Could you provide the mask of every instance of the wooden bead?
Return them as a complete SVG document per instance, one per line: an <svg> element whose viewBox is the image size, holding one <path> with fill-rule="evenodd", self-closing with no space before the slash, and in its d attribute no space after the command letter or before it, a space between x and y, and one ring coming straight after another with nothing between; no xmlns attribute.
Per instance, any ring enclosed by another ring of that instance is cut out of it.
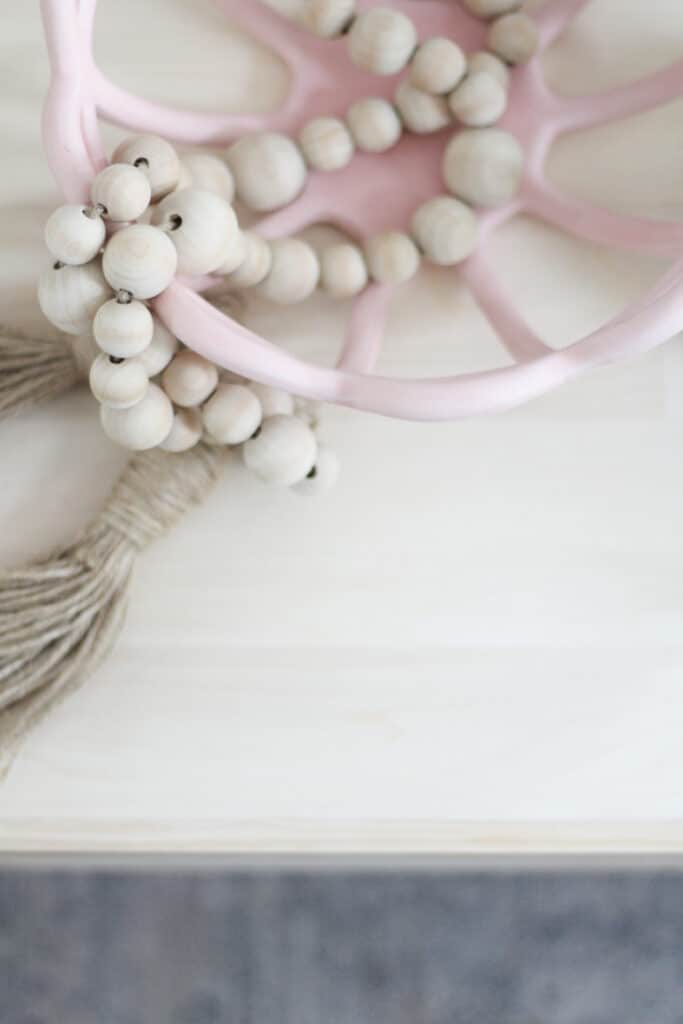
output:
<svg viewBox="0 0 683 1024"><path fill-rule="evenodd" d="M301 152L292 140L280 133L264 132L246 136L232 145L228 151L227 158L235 180L237 196L247 207L258 212L268 212L288 204L300 194L306 182L306 167Z"/></svg>
<svg viewBox="0 0 683 1024"><path fill-rule="evenodd" d="M80 265L90 262L99 252L105 240L106 228L101 216L88 207L76 205L64 205L55 210L48 219L45 229L45 241L48 249L58 262L70 265Z"/></svg>
<svg viewBox="0 0 683 1024"><path fill-rule="evenodd" d="M244 257L238 268L229 274L228 280L231 286L238 288L252 287L261 283L267 276L270 271L272 262L271 248L267 242L260 236L250 231L243 231L242 236L242 241L244 248Z"/></svg>
<svg viewBox="0 0 683 1024"><path fill-rule="evenodd" d="M499 57L486 51L478 51L468 57L468 72L472 74L479 72L486 72L494 77L504 89L508 90L510 82L510 72L507 66Z"/></svg>
<svg viewBox="0 0 683 1024"><path fill-rule="evenodd" d="M368 271L362 251L359 247L351 243L344 242L332 245L326 248L321 255L321 287L331 296L335 298L345 298L359 294L366 286L368 282Z"/></svg>
<svg viewBox="0 0 683 1024"><path fill-rule="evenodd" d="M334 38L344 33L352 22L355 15L356 5L355 0L304 0L301 20L308 29L323 38Z"/></svg>
<svg viewBox="0 0 683 1024"><path fill-rule="evenodd" d="M136 224L123 228L110 238L105 248L102 262L105 278L115 290L129 291L137 299L151 299L166 289L175 276L177 264L176 248L164 232L151 225Z"/></svg>
<svg viewBox="0 0 683 1024"><path fill-rule="evenodd" d="M144 399L127 409L115 409L107 405L102 405L100 409L100 417L103 430L109 438L126 449L137 451L149 450L161 445L173 427L173 406L159 386L150 383Z"/></svg>
<svg viewBox="0 0 683 1024"><path fill-rule="evenodd" d="M137 359L123 360L114 360L103 352L95 360L90 368L89 381L92 393L99 402L117 409L125 409L131 407L144 398L149 386L149 380L143 365Z"/></svg>
<svg viewBox="0 0 683 1024"><path fill-rule="evenodd" d="M201 152L185 153L180 161L181 167L181 175L186 174L185 187L193 187L216 194L229 203L233 202L235 194L235 185L233 176L225 161L211 153Z"/></svg>
<svg viewBox="0 0 683 1024"><path fill-rule="evenodd" d="M285 415L293 414L295 405L293 396L285 391L252 381L249 387L260 403L263 418L278 414Z"/></svg>
<svg viewBox="0 0 683 1024"><path fill-rule="evenodd" d="M438 196L422 204L415 212L412 223L412 229L415 239L427 258L432 262L441 265L453 265L459 263L471 254L476 246L478 238L478 219L473 210L460 200L447 196Z"/></svg>
<svg viewBox="0 0 683 1024"><path fill-rule="evenodd" d="M211 438L221 443L230 445L241 444L249 438L258 430L262 420L262 409L258 398L250 388L241 384L224 383L220 385L210 400L203 406L202 413L204 426Z"/></svg>
<svg viewBox="0 0 683 1024"><path fill-rule="evenodd" d="M308 243L300 239L292 238L276 239L270 244L271 252L271 267L268 275L259 286L259 294L270 301L282 304L292 304L303 301L313 293L318 283L320 271L319 263L316 253Z"/></svg>
<svg viewBox="0 0 683 1024"><path fill-rule="evenodd" d="M300 142L305 159L310 167L323 171L331 171L340 169L348 165L352 158L354 150L353 140L344 122L334 117L318 117L308 122L300 133Z"/></svg>
<svg viewBox="0 0 683 1024"><path fill-rule="evenodd" d="M467 67L467 59L462 49L453 41L444 37L435 37L420 44L411 62L410 79L413 86L424 92L440 95L449 93L458 85L465 75Z"/></svg>
<svg viewBox="0 0 683 1024"><path fill-rule="evenodd" d="M243 445L243 459L246 466L265 482L287 486L292 486L304 479L314 466L317 454L317 443L313 431L300 419L294 416L276 415L263 421L260 431Z"/></svg>
<svg viewBox="0 0 683 1024"><path fill-rule="evenodd" d="M180 176L180 161L174 148L167 140L155 135L145 134L131 137L123 141L114 151L113 161L134 165L145 174L150 184L152 201L156 202L174 189L178 184Z"/></svg>
<svg viewBox="0 0 683 1024"><path fill-rule="evenodd" d="M162 384L164 390L173 403L182 407L195 407L206 401L216 388L218 383L218 371L215 365L191 349L182 349L171 361L163 373Z"/></svg>
<svg viewBox="0 0 683 1024"><path fill-rule="evenodd" d="M391 103L382 98L368 97L357 101L347 111L347 121L355 144L359 150L375 153L385 152L391 148L400 140L402 132L402 124L397 112Z"/></svg>
<svg viewBox="0 0 683 1024"><path fill-rule="evenodd" d="M170 432L160 446L165 451L178 453L192 449L201 439L203 431L202 417L198 409L182 408L174 411L173 421Z"/></svg>
<svg viewBox="0 0 683 1024"><path fill-rule="evenodd" d="M473 14L477 17L485 19L498 17L505 14L518 10L522 3L522 0L463 0L464 6Z"/></svg>
<svg viewBox="0 0 683 1024"><path fill-rule="evenodd" d="M432 133L440 130L447 126L451 121L448 105L446 98L428 93L415 88L408 80L404 80L397 88L395 96L395 103L405 127L413 133L422 134Z"/></svg>
<svg viewBox="0 0 683 1024"><path fill-rule="evenodd" d="M153 334L150 343L138 357L138 361L143 365L147 374L150 378L158 375L166 368L178 350L179 344L177 339L159 319L153 316Z"/></svg>
<svg viewBox="0 0 683 1024"><path fill-rule="evenodd" d="M375 7L363 11L354 21L348 36L349 55L354 63L365 70L380 75L392 75L402 70L411 58L417 43L416 30L411 20L400 12L389 8Z"/></svg>
<svg viewBox="0 0 683 1024"><path fill-rule="evenodd" d="M420 259L419 251L409 236L397 231L390 231L373 237L366 243L365 252L367 264L371 276L377 283L395 285L405 282L415 275L419 267Z"/></svg>
<svg viewBox="0 0 683 1024"><path fill-rule="evenodd" d="M111 290L104 277L98 259L81 266L72 266L57 264L44 271L40 278L38 290L38 297L40 308L49 321L66 333L77 335L91 331L93 318L98 309L111 295Z"/></svg>
<svg viewBox="0 0 683 1024"><path fill-rule="evenodd" d="M454 136L445 149L442 168L444 180L449 191L469 203L486 207L495 207L512 199L518 192L521 185L524 167L524 153L518 140L508 132L493 128L463 131Z"/></svg>
<svg viewBox="0 0 683 1024"><path fill-rule="evenodd" d="M134 221L143 214L149 205L151 197L150 183L142 171L126 163L115 163L106 167L95 177L91 189L92 204L102 207L104 216L115 222L127 222Z"/></svg>
<svg viewBox="0 0 683 1024"><path fill-rule="evenodd" d="M338 479L340 467L337 455L326 446L319 444L314 467L305 478L293 486L294 491L303 496L318 496L328 492L333 488Z"/></svg>
<svg viewBox="0 0 683 1024"><path fill-rule="evenodd" d="M529 61L537 51L539 44L539 32L534 19L523 13L504 15L493 23L488 34L487 44L491 50L509 64L516 65Z"/></svg>
<svg viewBox="0 0 683 1024"><path fill-rule="evenodd" d="M179 191L175 191L162 200L155 209L152 222L167 233L177 252L177 272L195 276L209 274L216 270L240 241L240 231L236 216L231 206L222 198L211 192L192 187Z"/></svg>
<svg viewBox="0 0 683 1024"><path fill-rule="evenodd" d="M140 354L150 345L154 331L154 323L152 315L146 306L141 301L119 302L115 299L110 299L99 308L93 321L93 335L100 349L110 357L129 359Z"/></svg>
<svg viewBox="0 0 683 1024"><path fill-rule="evenodd" d="M462 124L471 127L487 127L496 124L504 114L507 104L507 91L493 75L484 71L468 73L464 80L451 94L448 101L451 112Z"/></svg>

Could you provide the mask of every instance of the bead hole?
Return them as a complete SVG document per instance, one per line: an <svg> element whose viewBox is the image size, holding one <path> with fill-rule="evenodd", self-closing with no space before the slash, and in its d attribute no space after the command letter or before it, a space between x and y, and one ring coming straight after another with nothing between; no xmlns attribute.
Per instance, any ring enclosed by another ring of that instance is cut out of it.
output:
<svg viewBox="0 0 683 1024"><path fill-rule="evenodd" d="M116 365L120 364L124 362L124 358L120 357L110 356L109 359L110 363Z"/></svg>
<svg viewBox="0 0 683 1024"><path fill-rule="evenodd" d="M307 479L314 479L317 475L317 467L314 465L307 475Z"/></svg>
<svg viewBox="0 0 683 1024"><path fill-rule="evenodd" d="M182 225L183 219L180 215L176 214L172 214L169 219L169 230L174 231L178 230Z"/></svg>
<svg viewBox="0 0 683 1024"><path fill-rule="evenodd" d="M149 168L149 162L147 158L143 157L138 157L134 162L134 166L137 168Z"/></svg>

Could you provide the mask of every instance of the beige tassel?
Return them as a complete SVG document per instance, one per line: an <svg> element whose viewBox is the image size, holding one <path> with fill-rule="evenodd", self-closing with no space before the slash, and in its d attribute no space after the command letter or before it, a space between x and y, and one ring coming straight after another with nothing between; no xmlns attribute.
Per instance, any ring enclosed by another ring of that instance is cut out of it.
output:
<svg viewBox="0 0 683 1024"><path fill-rule="evenodd" d="M0 324L0 419L57 397L77 384L83 375L83 371L81 346L75 340L64 335L52 339L36 338Z"/></svg>
<svg viewBox="0 0 683 1024"><path fill-rule="evenodd" d="M52 706L89 676L106 656L120 631L124 616L131 573L138 553L170 528L192 507L200 503L214 484L229 453L226 448L201 445L183 454L170 454L157 450L134 457L125 469L102 513L72 547L37 565L7 572L0 577L0 775L7 771L21 738Z"/></svg>

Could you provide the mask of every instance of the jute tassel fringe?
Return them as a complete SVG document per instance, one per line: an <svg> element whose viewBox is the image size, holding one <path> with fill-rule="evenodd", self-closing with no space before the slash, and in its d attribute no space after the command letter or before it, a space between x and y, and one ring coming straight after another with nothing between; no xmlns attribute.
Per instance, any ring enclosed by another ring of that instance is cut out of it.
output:
<svg viewBox="0 0 683 1024"><path fill-rule="evenodd" d="M0 774L6 771L22 737L56 702L93 672L109 651L121 628L131 575L137 554L181 519L188 509L202 502L217 479L227 454L224 448L202 445L182 455L154 451L135 456L125 469L102 513L72 547L37 565L7 572L0 579Z"/></svg>
<svg viewBox="0 0 683 1024"><path fill-rule="evenodd" d="M0 418L21 411L54 398L70 389L78 382L84 370L82 345L73 345L73 340L63 336L47 340L30 337L15 329L0 325Z"/></svg>
<svg viewBox="0 0 683 1024"><path fill-rule="evenodd" d="M192 507L202 502L215 482L227 457L227 448L202 445L184 454L168 454L157 450L134 457L123 472L101 514L71 547L36 565L0 573L0 777L7 771L23 736L48 711L96 669L111 648L122 626L131 574L138 553L173 526ZM58 395L81 379L88 357L61 338L53 342L32 339L0 330L0 417Z"/></svg>

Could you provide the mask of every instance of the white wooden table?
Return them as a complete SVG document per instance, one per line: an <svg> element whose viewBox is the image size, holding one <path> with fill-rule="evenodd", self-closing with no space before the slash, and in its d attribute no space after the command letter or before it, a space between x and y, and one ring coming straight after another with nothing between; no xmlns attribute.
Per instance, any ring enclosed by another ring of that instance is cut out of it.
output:
<svg viewBox="0 0 683 1024"><path fill-rule="evenodd" d="M683 849L683 350L678 339L649 357L600 372L503 417L446 425L412 425L331 409L324 432L343 457L345 474L335 495L316 503L269 491L235 467L209 502L140 562L127 630L110 663L34 733L0 790L0 851L288 853L673 853ZM114 77L149 95L224 109L274 105L287 81L281 64L233 29L208 2L102 3L97 51ZM98 430L94 404L84 392L0 428L0 562L13 565L69 540L97 509L123 461ZM0 42L0 64L14 85L1 91L0 294L3 321L37 325L33 284L42 263L41 226L57 197L40 154L38 113L47 75L35 4L17 4ZM521 251L508 270L529 317L557 344L599 324L656 277L659 266L573 242L536 224L514 223L500 240L501 259ZM669 217L683 214L681 103L664 111L564 142L551 162L556 180L609 205ZM596 0L549 59L549 77L567 90L600 88L664 65L683 50L683 10L678 0ZM430 271L400 294L391 318L383 367L408 373L493 365L499 354L492 334L448 273ZM298 352L319 354L342 330L334 305L318 298L302 311L253 309L251 323Z"/></svg>

